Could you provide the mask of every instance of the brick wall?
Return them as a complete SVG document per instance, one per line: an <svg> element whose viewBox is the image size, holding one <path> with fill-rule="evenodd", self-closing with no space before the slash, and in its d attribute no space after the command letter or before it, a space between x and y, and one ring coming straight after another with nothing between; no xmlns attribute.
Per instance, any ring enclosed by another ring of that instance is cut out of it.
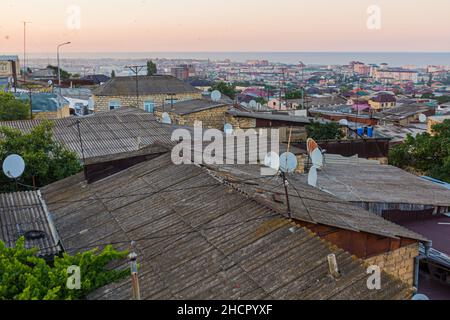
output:
<svg viewBox="0 0 450 320"><path fill-rule="evenodd" d="M95 112L104 111L109 111L109 101L120 101L121 107L136 106L137 100L136 95L124 96L100 96L94 95ZM138 107L144 110L144 102L150 100L154 102L157 107L163 105L164 101L171 98L168 94L156 94L154 95L147 95L139 96ZM201 92L195 93L187 93L177 94L172 98L178 100L199 99L203 97Z"/></svg>
<svg viewBox="0 0 450 320"><path fill-rule="evenodd" d="M413 244L390 252L372 257L365 260L369 265L377 265L383 270L387 273L407 283L411 286L413 286L414 276L414 258L419 255L419 248L418 244Z"/></svg>
<svg viewBox="0 0 450 320"><path fill-rule="evenodd" d="M252 118L241 117L237 117L227 114L225 118L226 118L226 122L230 124L236 129L238 128L243 129L255 128L256 126L256 119Z"/></svg>

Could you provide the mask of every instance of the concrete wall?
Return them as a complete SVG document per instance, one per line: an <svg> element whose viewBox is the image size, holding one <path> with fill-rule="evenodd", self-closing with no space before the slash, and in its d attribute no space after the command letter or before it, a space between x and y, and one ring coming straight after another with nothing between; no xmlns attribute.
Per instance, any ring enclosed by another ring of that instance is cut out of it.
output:
<svg viewBox="0 0 450 320"><path fill-rule="evenodd" d="M156 106L162 106L165 100L172 98L166 94L156 94L154 95L147 95L139 96L139 101L137 101L136 95L124 96L100 96L94 95L93 97L95 105L94 110L96 112L109 110L109 101L119 101L122 108L123 107L136 106L137 102L139 108L144 109L144 102L150 100L154 102ZM176 94L173 99L181 100L198 99L202 98L202 92L197 92L195 93L188 93Z"/></svg>

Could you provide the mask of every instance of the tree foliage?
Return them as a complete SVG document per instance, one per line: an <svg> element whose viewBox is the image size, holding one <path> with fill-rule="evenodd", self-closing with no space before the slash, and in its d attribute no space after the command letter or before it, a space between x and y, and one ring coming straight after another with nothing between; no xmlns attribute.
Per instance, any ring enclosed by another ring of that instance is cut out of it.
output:
<svg viewBox="0 0 450 320"><path fill-rule="evenodd" d="M389 154L389 162L393 165L407 170L414 171L420 174L424 174L443 181L450 182L450 120L446 120L442 123L432 126L435 135L431 135L427 133L418 134L415 138L408 134L404 143L393 148Z"/></svg>
<svg viewBox="0 0 450 320"><path fill-rule="evenodd" d="M37 256L37 248L29 249L25 248L25 242L23 236L17 242L14 248L7 248L4 243L0 240L0 300L70 300L85 299L88 294L105 285L124 278L130 272L126 270L116 270L107 268L111 263L120 261L127 256L127 252L119 252L108 246L101 252L96 249L73 255L65 253L60 257L55 257L53 265L49 265L45 260ZM71 275L68 271L69 266L78 266L80 270L80 289L70 289L67 285L68 279Z"/></svg>
<svg viewBox="0 0 450 320"><path fill-rule="evenodd" d="M221 92L223 94L231 98L232 99L234 99L236 95L236 90L234 85L232 84L228 84L222 81L214 83L210 89L211 92L215 90L217 90Z"/></svg>
<svg viewBox="0 0 450 320"><path fill-rule="evenodd" d="M306 126L308 137L318 141L323 140L340 140L344 135L341 129L339 124L335 122L323 123L313 121L312 123Z"/></svg>
<svg viewBox="0 0 450 320"><path fill-rule="evenodd" d="M67 177L82 171L82 167L77 154L69 150L63 145L53 139L53 122L46 121L35 127L28 133L24 133L16 129L5 127L0 127L0 161L2 162L9 154L19 154L24 158L26 165L25 171L20 180L21 184L32 185L40 187ZM10 192L16 190L10 180L2 173L0 173L0 192Z"/></svg>
<svg viewBox="0 0 450 320"><path fill-rule="evenodd" d="M147 61L147 75L150 76L157 74L157 67L155 63L151 60Z"/></svg>
<svg viewBox="0 0 450 320"><path fill-rule="evenodd" d="M295 90L287 92L286 91L285 98L286 99L300 99L302 96L302 91L300 90Z"/></svg>
<svg viewBox="0 0 450 320"><path fill-rule="evenodd" d="M24 120L30 118L30 104L22 101L18 99L16 99L12 93L8 93L0 92L0 121Z"/></svg>
<svg viewBox="0 0 450 320"><path fill-rule="evenodd" d="M65 80L69 79L72 75L72 74L65 70L61 68L60 69L61 75L61 79ZM47 69L50 69L54 71L55 75L58 75L58 68L57 66L49 65L48 64Z"/></svg>

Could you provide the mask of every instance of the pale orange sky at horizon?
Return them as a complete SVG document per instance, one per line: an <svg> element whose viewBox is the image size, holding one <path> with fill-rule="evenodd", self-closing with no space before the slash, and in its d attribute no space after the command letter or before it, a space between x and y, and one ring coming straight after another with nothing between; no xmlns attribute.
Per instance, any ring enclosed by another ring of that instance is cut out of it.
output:
<svg viewBox="0 0 450 320"><path fill-rule="evenodd" d="M65 48L65 52L99 52L216 51L437 51L450 52L450 1L432 0L268 0L94 0L2 0L2 19L0 23L0 52L21 52L23 48L23 20L32 22L27 27L27 42L28 52L53 52L58 43L72 41L71 45ZM369 17L366 9L371 5L378 5L381 10L381 30L368 30L366 23ZM70 15L67 10L72 5L80 7L80 29L68 29L67 22Z"/></svg>

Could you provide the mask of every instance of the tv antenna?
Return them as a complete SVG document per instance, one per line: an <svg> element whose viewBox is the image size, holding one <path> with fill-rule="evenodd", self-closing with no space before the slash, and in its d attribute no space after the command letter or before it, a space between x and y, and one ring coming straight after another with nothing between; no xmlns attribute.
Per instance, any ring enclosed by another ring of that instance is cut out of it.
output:
<svg viewBox="0 0 450 320"><path fill-rule="evenodd" d="M141 65L129 65L124 67L127 68L131 70L135 75L136 79L136 107L139 108L139 74L142 70L142 69L146 67L147 66Z"/></svg>

